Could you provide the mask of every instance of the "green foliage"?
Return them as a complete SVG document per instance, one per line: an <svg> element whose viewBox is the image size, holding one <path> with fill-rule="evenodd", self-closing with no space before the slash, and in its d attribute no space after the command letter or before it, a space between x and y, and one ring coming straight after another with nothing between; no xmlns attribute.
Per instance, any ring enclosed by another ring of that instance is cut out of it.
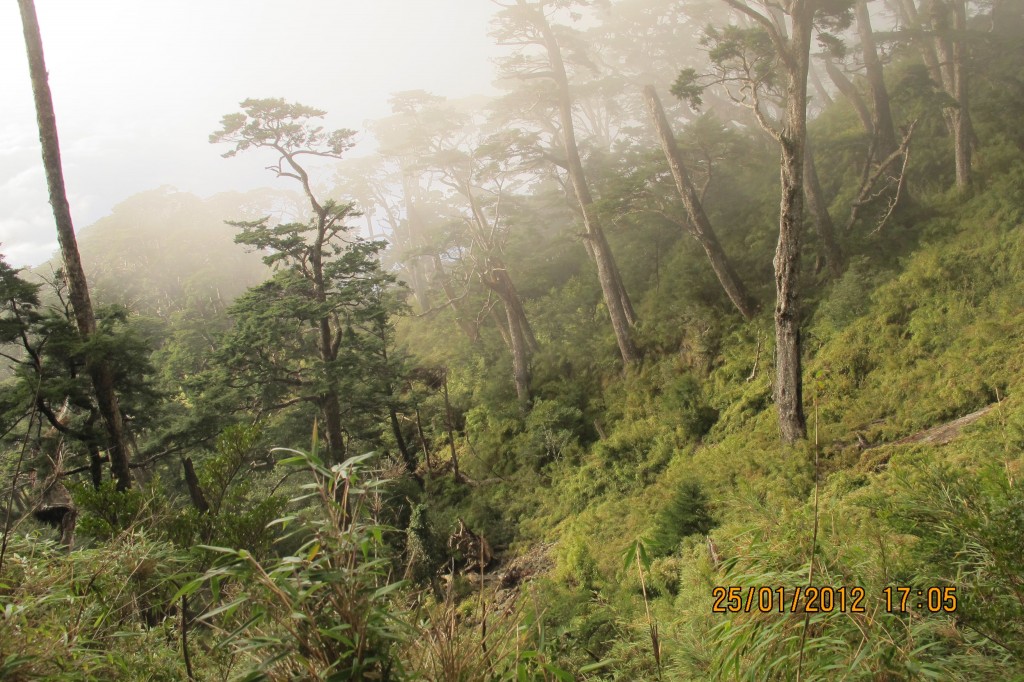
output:
<svg viewBox="0 0 1024 682"><path fill-rule="evenodd" d="M32 536L12 536L7 547L0 593L0 678L14 680L64 680L127 679L180 680L186 674L175 645L175 617L169 599L175 589L168 575L175 573L180 563L171 547L136 529L119 535L99 548L69 552Z"/></svg>
<svg viewBox="0 0 1024 682"><path fill-rule="evenodd" d="M573 406L567 406L553 400L538 399L533 405L524 422L522 435L516 438L513 445L517 461L523 463L534 461L537 466L566 457L575 460L578 455L579 438L583 428L581 410Z"/></svg>
<svg viewBox="0 0 1024 682"><path fill-rule="evenodd" d="M437 574L444 564L446 556L441 540L428 519L426 504L420 504L413 508L406 532L406 550L407 562L411 579L419 583L430 582L432 586L436 587Z"/></svg>
<svg viewBox="0 0 1024 682"><path fill-rule="evenodd" d="M305 540L295 553L261 561L244 549L209 547L223 556L206 574L180 588L178 596L196 594L205 585L214 599L201 618L227 634L217 646L244 656L247 679L282 676L321 680L388 676L395 666L393 643L400 633L394 596L403 583L389 580L390 563L384 553L383 528L375 523L368 504L383 482L360 476L370 455L358 456L330 468L320 459L315 442L312 452L288 451L291 456L280 463L306 476L302 498L314 504L307 515L281 517L272 523Z"/></svg>
<svg viewBox="0 0 1024 682"><path fill-rule="evenodd" d="M601 577L596 562L593 557L586 539L577 532L565 534L565 540L559 544L557 551L557 560L556 577L570 586L578 587L585 590L591 590L596 587Z"/></svg>
<svg viewBox="0 0 1024 682"><path fill-rule="evenodd" d="M146 519L153 513L151 506L155 501L152 490L148 492L135 488L118 492L115 481L107 480L98 489L88 485L73 486L71 491L76 505L80 509L81 516L78 521L78 530L83 534L99 540L109 540Z"/></svg>
<svg viewBox="0 0 1024 682"><path fill-rule="evenodd" d="M980 470L969 474L948 465L932 465L923 470L903 469L897 481L897 493L884 503L884 515L895 530L916 538L906 570L907 584L926 590L930 587L954 587L959 595L955 617L962 627L979 634L988 642L993 654L1006 654L1019 670L1024 670L1024 571L1020 561L1020 547L1024 545L1024 487L1018 479L1008 477L1005 466L989 463Z"/></svg>
<svg viewBox="0 0 1024 682"><path fill-rule="evenodd" d="M694 534L707 535L715 525L708 507L709 503L707 495L699 483L695 481L688 481L677 488L669 503L656 518L650 544L662 555L674 552L680 541L687 536Z"/></svg>
<svg viewBox="0 0 1024 682"><path fill-rule="evenodd" d="M393 334L389 317L402 308L391 289L396 277L384 270L378 256L385 242L361 239L348 221L358 215L352 204L318 198L311 187L309 174L300 162L307 156L338 158L351 147L352 131L342 129L327 133L313 121L326 113L306 106L268 99L242 101L243 112L223 117L223 128L210 136L211 143L229 142L235 146L224 156L251 149L265 148L276 153L279 163L270 170L300 183L309 209L308 221L272 224L268 218L230 223L241 230L235 240L263 252L263 261L275 270L272 278L239 297L227 311L235 323L216 353L221 372L208 378L208 383L226 382L241 393L240 399L273 413L289 410L296 418L291 425L306 423L314 410L324 425L331 454L339 462L347 449L341 423L345 419L349 435L374 447L381 432L379 414L392 405L400 367L388 356Z"/></svg>
<svg viewBox="0 0 1024 682"><path fill-rule="evenodd" d="M10 364L0 396L2 431L32 410L37 385L45 406L69 405L64 438L34 426L32 459L44 468L60 439L71 471L98 440L85 360L111 357L141 460L155 453L148 485L125 493L74 485L83 548L67 553L14 526L0 576L0 677L7 679L185 679L181 631L187 629L197 679L679 680L800 679L1015 679L1024 677L1020 548L1024 543L1024 407L1018 395L1024 364L1024 208L1019 37L1007 18L972 34L971 114L977 135L975 188L953 194L947 95L910 51L896 48L886 69L897 121L917 121L907 177L908 201L881 230L866 217L838 236L847 259L839 278L808 267L818 237L808 228L802 276L805 402L814 441L780 449L773 405L772 260L777 238L777 145L730 109L718 86L753 77L763 97L781 103L780 55L762 28L735 25L707 31L698 65L686 35L721 11L649 0L625 0L598 9L625 18L622 30L596 12L576 28L555 25L566 56L585 165L602 224L639 317L634 331L645 361L624 373L561 172L536 172L561 163L549 91L532 78L497 104L492 120L419 91L395 98L396 116L376 126L387 165L347 164L343 181L322 196L295 158L337 157L350 149L352 132L321 127L322 111L278 100L246 100L212 137L235 153L263 148L276 174L299 181L310 212L280 225L262 217L286 194L201 200L164 190L129 200L96 227L105 238L84 250L101 301L137 303L135 311L100 305L100 335L81 344L59 290L49 299L0 260L0 341ZM763 312L748 323L733 313L698 243L686 238L677 193L624 82L642 77L708 109L678 140L712 223ZM857 193L868 139L851 107L839 101L811 121L816 160L832 218L841 225ZM808 584L865 588L867 612L712 614L714 586L793 588ZM481 263L497 254L512 275L540 346L531 357L531 405L513 395L499 303L479 279ZM331 457L294 451L276 463L266 443L301 443L311 420L324 424L333 392L345 450L395 450L400 436L432 461ZM461 518L499 554L489 576L453 574L443 590L444 538ZM957 587L957 613L887 612L882 590L892 585ZM499 228L483 239L470 237L461 218L475 218L447 181L478 183L500 176L505 186L474 197ZM820 3L815 21L821 48L839 57L850 3ZM395 274L420 277L421 313L390 325L405 292L393 288ZM535 41L536 20L509 6L498 31L511 40ZM178 464L192 459L209 512L190 506ZM918 433L996 403L971 427L924 439ZM449 402L436 384L404 375L404 363L446 375ZM354 237L359 217L395 243L393 249ZM506 63L509 70L546 69L526 50ZM554 18L590 7L569 0L548 4ZM208 254L189 248L205 231L216 235ZM232 217L244 255L219 221ZM448 430L461 468L454 476ZM8 443L33 435L13 428Z"/></svg>
<svg viewBox="0 0 1024 682"><path fill-rule="evenodd" d="M287 496L277 493L265 471L272 471L273 461L261 453L263 434L260 426L235 425L224 430L217 439L214 451L196 466L199 488L210 508L204 512L191 505L181 510L167 522L168 533L179 547L189 549L197 544L218 545L242 549L261 559L271 555L275 536L268 528L269 524L283 512L287 502Z"/></svg>

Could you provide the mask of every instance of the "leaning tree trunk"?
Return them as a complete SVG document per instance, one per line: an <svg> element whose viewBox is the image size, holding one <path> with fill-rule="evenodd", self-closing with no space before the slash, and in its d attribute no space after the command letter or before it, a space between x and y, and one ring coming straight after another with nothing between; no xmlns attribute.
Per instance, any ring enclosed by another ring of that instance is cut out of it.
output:
<svg viewBox="0 0 1024 682"><path fill-rule="evenodd" d="M883 69L877 50L866 0L857 0L855 7L858 30L870 97L873 106L872 119L877 150L879 159L884 159L897 149L898 144L895 131L888 92L884 80Z"/></svg>
<svg viewBox="0 0 1024 682"><path fill-rule="evenodd" d="M529 354L526 347L527 343L520 319L511 306L505 303L509 334L509 338L513 362L513 376L520 405L524 407L529 405L530 399L530 377Z"/></svg>
<svg viewBox="0 0 1024 682"><path fill-rule="evenodd" d="M793 2L792 31L785 56L787 83L786 119L780 138L782 155L779 239L774 260L776 287L775 330L776 336L776 372L774 391L782 440L789 444L806 437L806 426L802 403L802 370L801 359L799 270L803 217L803 175L806 128L807 77L812 26L813 8L808 2Z"/></svg>
<svg viewBox="0 0 1024 682"><path fill-rule="evenodd" d="M850 102L858 116L862 125L869 136L874 136L874 125L871 113L860 94L854 85L832 60L825 56L826 73L842 95Z"/></svg>
<svg viewBox="0 0 1024 682"><path fill-rule="evenodd" d="M33 0L18 0L29 64L46 177L69 289L69 296L80 335L86 340L96 333L96 323L86 278L79 254L63 177L57 129L39 27ZM106 430L112 471L119 491L129 489L132 483L128 440L115 388L112 368L104 358L89 361L86 367L96 394L98 408Z"/></svg>
<svg viewBox="0 0 1024 682"><path fill-rule="evenodd" d="M804 187L805 197L813 219L819 239L819 253L829 269L831 276L836 278L842 274L842 252L835 236L834 223L828 211L828 203L824 196L814 162L813 153L808 142L805 141L804 158Z"/></svg>
<svg viewBox="0 0 1024 682"><path fill-rule="evenodd" d="M720 244L707 216L697 191L689 177L659 97L653 85L646 85L643 90L648 107L677 188L690 220L692 234L702 246L721 285L733 304L745 319L750 320L756 313L756 306Z"/></svg>
<svg viewBox="0 0 1024 682"><path fill-rule="evenodd" d="M528 319L520 296L509 274L504 260L496 254L492 239L494 227L474 196L473 190L468 180L458 182L458 190L468 201L473 217L471 224L473 244L486 254L483 260L484 269L479 274L480 280L501 299L506 311L506 325L496 318L498 329L512 356L513 364L513 378L520 404L524 409L530 404L530 356L538 347L538 343Z"/></svg>
<svg viewBox="0 0 1024 682"><path fill-rule="evenodd" d="M493 257L488 260L489 271L480 277L485 285L497 294L502 301L506 311L507 332L502 335L509 348L513 362L513 377L519 402L524 408L529 405L531 399L530 388L531 373L530 368L531 353L538 348L537 341L525 312L521 299L500 259Z"/></svg>
<svg viewBox="0 0 1024 682"><path fill-rule="evenodd" d="M637 364L640 360L640 354L632 337L631 316L628 311L631 307L612 253L596 213L592 196L586 178L576 141L568 79L558 43L545 17L540 14L536 24L543 36L558 94L558 107L570 181L582 213L586 237L592 250L605 302L623 362L627 366Z"/></svg>
<svg viewBox="0 0 1024 682"><path fill-rule="evenodd" d="M823 108L830 106L834 104L834 100L825 88L818 71L812 62L809 66L809 74L811 82L815 89L816 94L821 98Z"/></svg>

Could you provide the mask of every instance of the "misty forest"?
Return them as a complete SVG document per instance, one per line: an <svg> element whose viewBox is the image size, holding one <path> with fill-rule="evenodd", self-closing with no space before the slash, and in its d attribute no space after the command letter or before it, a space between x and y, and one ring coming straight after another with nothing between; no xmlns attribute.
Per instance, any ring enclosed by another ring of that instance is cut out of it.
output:
<svg viewBox="0 0 1024 682"><path fill-rule="evenodd" d="M311 102L258 91L209 122L205 164L224 176L245 168L260 170L265 188L201 196L165 186L129 196L77 234L75 190L62 171L60 91L47 75L45 25L31 0L18 0L26 60L3 67L31 75L31 89L9 95L34 104L40 146L34 154L60 250L40 265L0 259L0 679L9 680L1003 680L1024 679L1024 127L1024 1L1014 0L497 0L490 4L493 94L455 98L423 88L392 93L386 117L349 122ZM347 87L336 71L323 79L324 92Z"/></svg>

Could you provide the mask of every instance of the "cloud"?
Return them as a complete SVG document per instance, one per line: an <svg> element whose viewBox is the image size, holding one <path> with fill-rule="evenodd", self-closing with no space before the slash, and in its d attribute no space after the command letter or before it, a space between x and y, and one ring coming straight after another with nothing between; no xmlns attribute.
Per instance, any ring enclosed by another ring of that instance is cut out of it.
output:
<svg viewBox="0 0 1024 682"><path fill-rule="evenodd" d="M62 148L62 159L72 212L77 229L95 222L125 198L151 188L170 184L200 195L265 186L281 187L255 155L225 161L206 140L224 114L237 110L238 102L248 97L283 97L328 110L327 126L359 128L365 120L388 115L388 96L395 91L420 88L454 98L490 89L491 69L488 58L495 51L487 35L487 22L494 9L490 3L470 0L347 0L343 2L293 3L284 14L279 3L268 0L220 0L214 3L197 0L107 0L101 3L42 3L38 9ZM4 122L0 124L0 242L13 263L34 264L50 256L55 240L38 146L34 110L16 4L0 2L0 62L12 66L0 71L0 97L4 102ZM373 145L366 140L355 153L365 153Z"/></svg>

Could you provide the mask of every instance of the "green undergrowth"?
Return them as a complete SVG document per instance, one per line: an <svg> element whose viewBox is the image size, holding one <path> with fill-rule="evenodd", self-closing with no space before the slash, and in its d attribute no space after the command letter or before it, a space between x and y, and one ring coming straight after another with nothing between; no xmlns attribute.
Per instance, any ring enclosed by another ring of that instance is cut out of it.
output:
<svg viewBox="0 0 1024 682"><path fill-rule="evenodd" d="M1017 187L1024 186L1024 167L1017 165L966 202L936 200L935 216L919 226L920 244L893 266L855 259L842 277L824 290L806 325L805 396L810 441L791 449L780 445L771 394L771 321L766 316L723 332L715 364L705 378L680 355L647 362L639 372L607 383L601 395L603 438L568 420L558 441L560 456L550 457L529 480L538 487L506 482L474 495L515 513L519 528L512 549L555 539L555 568L543 589L550 591L550 620L565 630L564 656L570 669L604 657L616 660L617 679L658 679L638 571L622 569L622 556L638 537L654 548L644 581L654 620L658 623L663 679L789 679L798 666L804 679L824 679L844 670L849 679L1013 679L1024 674L1020 628L1022 581L1018 547L1024 546L1024 403L1019 396L1024 359L1024 228ZM753 587L807 586L812 563L814 585L865 589L865 613L779 614L711 614L713 586ZM883 589L894 585L919 589L955 587L959 598L956 613L887 612ZM888 444L994 404L993 409L947 444ZM509 505L497 499L511 490L526 496Z"/></svg>

